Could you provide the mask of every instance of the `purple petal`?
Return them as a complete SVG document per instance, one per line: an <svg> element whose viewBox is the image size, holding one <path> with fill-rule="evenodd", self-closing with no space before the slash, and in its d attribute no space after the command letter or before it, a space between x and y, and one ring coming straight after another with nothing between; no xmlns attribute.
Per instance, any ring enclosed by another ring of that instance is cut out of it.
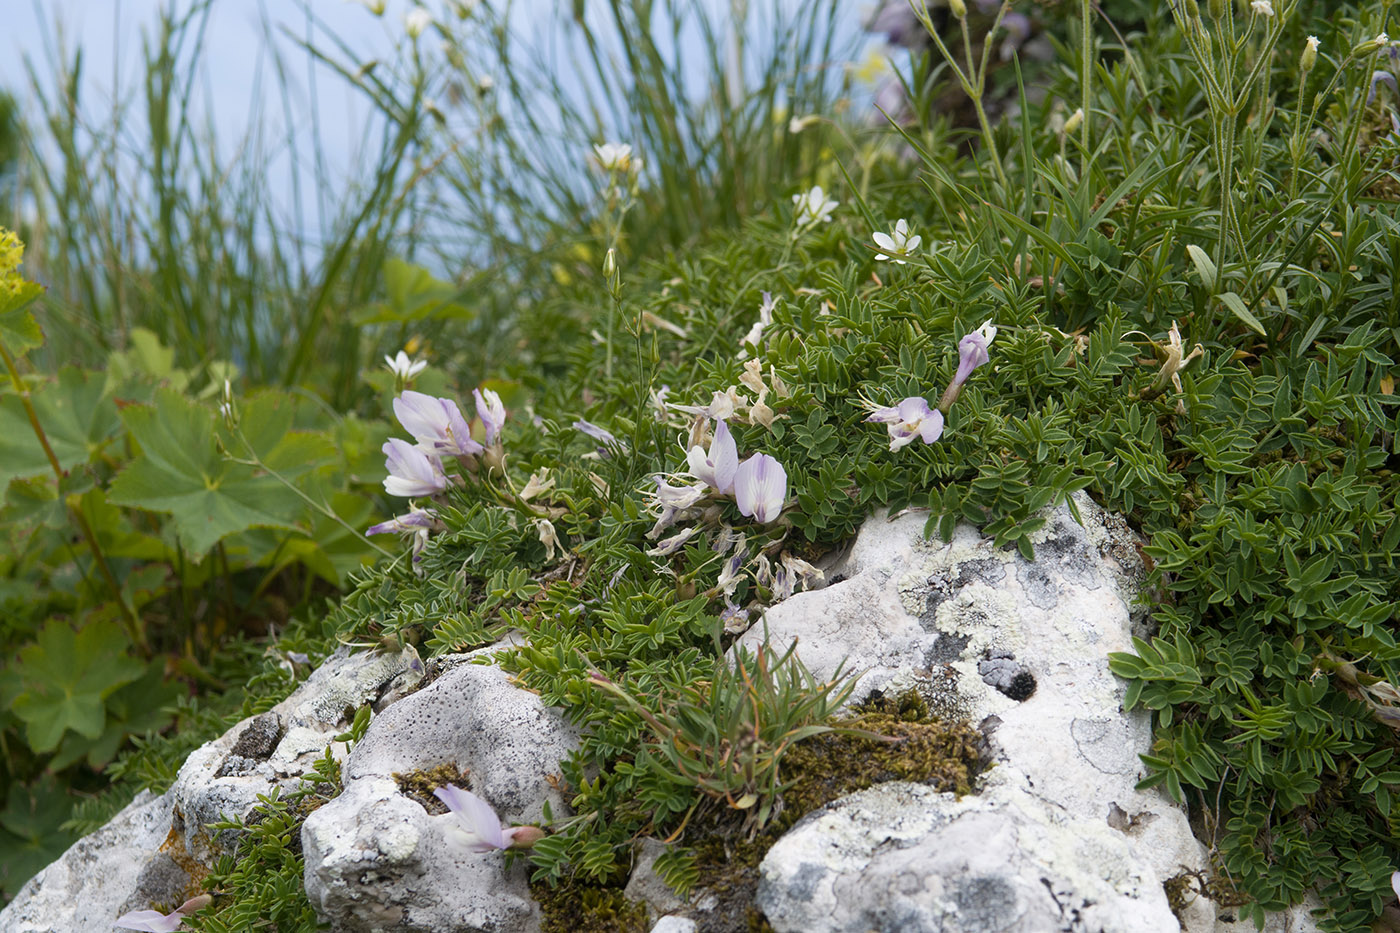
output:
<svg viewBox="0 0 1400 933"><path fill-rule="evenodd" d="M926 444L935 442L940 438L944 428L944 417L941 411L934 410L923 420L920 430L921 437Z"/></svg>
<svg viewBox="0 0 1400 933"><path fill-rule="evenodd" d="M127 913L116 919L114 925L128 930L143 931L147 933L171 933L179 928L184 918L178 911L166 915L154 910L142 910Z"/></svg>
<svg viewBox="0 0 1400 933"><path fill-rule="evenodd" d="M900 419L900 412L898 407L894 406L874 408L871 413L864 421L868 422L891 424L897 423Z"/></svg>
<svg viewBox="0 0 1400 933"><path fill-rule="evenodd" d="M1375 102L1378 92L1379 84L1384 83L1389 86L1393 95L1400 96L1400 88L1397 84L1396 77L1390 72L1377 70L1371 75L1369 95L1366 102L1368 106Z"/></svg>
<svg viewBox="0 0 1400 933"><path fill-rule="evenodd" d="M487 445L493 444L503 427L505 419L505 413L502 401L497 393L489 389L484 390L478 389L474 391L477 414L485 426Z"/></svg>
<svg viewBox="0 0 1400 933"><path fill-rule="evenodd" d="M616 445L618 440L612 433L583 419L574 421L572 427L605 444Z"/></svg>
<svg viewBox="0 0 1400 933"><path fill-rule="evenodd" d="M411 497L437 494L447 487L447 480L437 457L426 453L398 438L392 438L383 445L382 450L386 455L386 467L390 475L383 481L387 494L404 497Z"/></svg>
<svg viewBox="0 0 1400 933"><path fill-rule="evenodd" d="M767 454L755 454L738 467L735 478L734 493L740 513L763 523L774 521L781 512L787 489L787 478L785 470L777 460Z"/></svg>
<svg viewBox="0 0 1400 933"><path fill-rule="evenodd" d="M907 423L917 422L927 417L930 411L930 407L926 399L921 397L910 397L901 401L897 408L900 422Z"/></svg>
<svg viewBox="0 0 1400 933"><path fill-rule="evenodd" d="M435 789L434 793L457 817L462 827L473 839L468 844L476 851L485 852L490 850L507 848L507 842L498 816L486 801L469 791L450 785L445 785Z"/></svg>
<svg viewBox="0 0 1400 933"><path fill-rule="evenodd" d="M733 490L734 478L739 464L737 446L724 420L717 423L710 449L709 460L714 470L714 486L722 494L730 494Z"/></svg>
<svg viewBox="0 0 1400 933"><path fill-rule="evenodd" d="M967 379L976 368L988 362L989 358L986 340L979 333L971 333L962 338L958 346L960 356L957 370L952 381L952 385L959 386Z"/></svg>

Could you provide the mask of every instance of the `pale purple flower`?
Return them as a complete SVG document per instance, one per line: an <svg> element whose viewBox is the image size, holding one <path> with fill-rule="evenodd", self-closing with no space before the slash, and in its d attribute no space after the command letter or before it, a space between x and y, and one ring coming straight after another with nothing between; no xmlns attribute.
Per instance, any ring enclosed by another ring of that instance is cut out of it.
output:
<svg viewBox="0 0 1400 933"><path fill-rule="evenodd" d="M716 425L708 453L697 445L688 450L687 457L690 473L722 494L733 493L736 472L739 466L737 447L725 421L719 420Z"/></svg>
<svg viewBox="0 0 1400 933"><path fill-rule="evenodd" d="M396 517L384 522L372 526L365 532L366 536L390 533L414 533L421 529L431 528L436 520L436 510L412 507L406 515Z"/></svg>
<svg viewBox="0 0 1400 933"><path fill-rule="evenodd" d="M747 557L747 547L741 545L734 554L724 561L716 585L728 598L735 592L741 580L741 572Z"/></svg>
<svg viewBox="0 0 1400 933"><path fill-rule="evenodd" d="M447 456L471 456L483 453L483 447L470 436L470 428L454 401L406 389L393 403L394 412L400 423L417 441L424 451Z"/></svg>
<svg viewBox="0 0 1400 933"><path fill-rule="evenodd" d="M657 519L652 529L648 532L647 537L653 539L659 537L663 531L675 524L676 520L686 510L696 505L706 495L706 488L703 484L692 486L675 486L666 482L663 476L656 474L653 479L657 487L650 506L656 509Z"/></svg>
<svg viewBox="0 0 1400 933"><path fill-rule="evenodd" d="M670 537L658 542L657 546L646 551L649 556L668 556L681 549L687 541L699 531L698 527L690 526Z"/></svg>
<svg viewBox="0 0 1400 933"><path fill-rule="evenodd" d="M997 328L988 320L977 331L967 334L959 343L959 364L949 389L961 386L976 368L989 361L989 348L997 333Z"/></svg>
<svg viewBox="0 0 1400 933"><path fill-rule="evenodd" d="M941 411L931 407L924 397L908 397L895 406L874 408L865 421L887 424L890 440L890 451L896 451L910 443L917 437L921 437L925 443L932 443L940 439L944 426L944 417Z"/></svg>
<svg viewBox="0 0 1400 933"><path fill-rule="evenodd" d="M746 630L749 624L749 611L726 599L725 607L720 614L720 620L724 631L729 634L739 634Z"/></svg>
<svg viewBox="0 0 1400 933"><path fill-rule="evenodd" d="M1379 85L1383 83L1390 87L1392 95L1400 98L1400 85L1397 85L1397 79L1391 72L1382 70L1374 71L1371 77L1369 94L1366 102L1368 106L1374 103L1378 95Z"/></svg>
<svg viewBox="0 0 1400 933"><path fill-rule="evenodd" d="M481 390L473 390L477 413L485 427L486 435L486 442L488 446L494 443L502 428L505 420L505 412L503 404L499 396L495 391L489 389Z"/></svg>
<svg viewBox="0 0 1400 933"><path fill-rule="evenodd" d="M747 517L752 517L761 523L767 523L776 519L782 511L787 492L787 475L781 464L771 456L759 453L752 456L739 465L733 481L735 499L740 512Z"/></svg>
<svg viewBox="0 0 1400 933"><path fill-rule="evenodd" d="M389 474L384 481L384 488L388 494L403 497L434 495L447 489L448 481L438 457L427 453L399 438L392 438L383 445L382 450L386 455L386 464Z"/></svg>
<svg viewBox="0 0 1400 933"><path fill-rule="evenodd" d="M114 925L120 928L148 933L171 933L179 928L186 916L203 908L212 902L212 895L202 894L186 901L169 914L162 914L158 911L151 909L128 912L115 920Z"/></svg>
<svg viewBox="0 0 1400 933"><path fill-rule="evenodd" d="M460 829L454 835L456 840L472 851L482 853L509 848L516 834L526 827L503 828L499 817L487 802L473 793L452 785L444 785L434 790L434 794L455 814L460 824Z"/></svg>
<svg viewBox="0 0 1400 933"><path fill-rule="evenodd" d="M612 433L583 419L579 419L572 424L573 428L607 445L617 445L618 441Z"/></svg>

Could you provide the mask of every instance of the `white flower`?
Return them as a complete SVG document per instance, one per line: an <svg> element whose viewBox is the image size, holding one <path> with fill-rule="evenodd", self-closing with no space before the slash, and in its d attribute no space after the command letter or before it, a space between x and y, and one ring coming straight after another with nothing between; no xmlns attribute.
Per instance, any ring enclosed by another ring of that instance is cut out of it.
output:
<svg viewBox="0 0 1400 933"><path fill-rule="evenodd" d="M604 171L623 173L628 172L632 165L632 147L628 144L607 142L593 147L596 162Z"/></svg>
<svg viewBox="0 0 1400 933"><path fill-rule="evenodd" d="M539 539L546 549L546 560L553 561L556 549L561 547L556 530L551 521L547 519L540 518L535 520L536 527Z"/></svg>
<svg viewBox="0 0 1400 933"><path fill-rule="evenodd" d="M1306 39L1306 43L1308 50L1315 52L1319 49L1320 41L1316 36L1310 35Z"/></svg>
<svg viewBox="0 0 1400 933"><path fill-rule="evenodd" d="M1272 5L1271 0L1252 0L1251 7L1252 11L1257 15L1271 18L1275 15Z"/></svg>
<svg viewBox="0 0 1400 933"><path fill-rule="evenodd" d="M400 350L395 357L384 356L387 368L399 379L406 382L412 379L428 365L426 360L412 360L405 351Z"/></svg>
<svg viewBox="0 0 1400 933"><path fill-rule="evenodd" d="M794 195L792 199L795 206L794 221L797 227L803 228L820 223L829 222L831 214L838 205L837 201L827 199L824 190L819 186L814 186L806 192Z"/></svg>
<svg viewBox="0 0 1400 933"><path fill-rule="evenodd" d="M807 115L799 117L794 116L790 120L788 126L788 132L795 135L799 134L809 126L820 122L821 118L819 115Z"/></svg>
<svg viewBox="0 0 1400 933"><path fill-rule="evenodd" d="M899 264L906 264L906 258L910 257L921 244L921 236L917 235L910 236L908 222L901 218L897 222L891 234L876 232L872 235L874 242L883 251L875 256L877 261L885 261L892 260Z"/></svg>
<svg viewBox="0 0 1400 933"><path fill-rule="evenodd" d="M759 309L759 317L741 341L738 359L743 361L748 355L747 345L752 345L756 348L760 347L764 331L772 322L772 312L776 302L771 293L764 290L761 295L763 299Z"/></svg>
<svg viewBox="0 0 1400 933"><path fill-rule="evenodd" d="M405 31L410 38L417 39L432 23L431 13L423 7L416 6L404 15L404 25Z"/></svg>

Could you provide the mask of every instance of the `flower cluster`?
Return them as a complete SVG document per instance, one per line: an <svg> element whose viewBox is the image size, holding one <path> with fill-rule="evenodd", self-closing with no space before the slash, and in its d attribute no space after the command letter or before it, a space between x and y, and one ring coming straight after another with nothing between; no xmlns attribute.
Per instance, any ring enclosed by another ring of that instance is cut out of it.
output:
<svg viewBox="0 0 1400 933"><path fill-rule="evenodd" d="M932 407L924 397L909 397L892 406L885 406L863 399L864 405L870 413L865 421L886 424L890 438L890 450L895 451L909 444L918 436L928 445L941 438L944 428L945 414L957 400L965 383L974 370L989 361L989 348L997 333L997 329L989 319L978 330L963 337L958 344L959 362L953 378L943 395L937 408Z"/></svg>
<svg viewBox="0 0 1400 933"><path fill-rule="evenodd" d="M475 476L483 467L500 469L504 455L499 435L505 419L504 406L496 393L488 389L474 391L477 418L483 427L483 441L477 440L455 401L409 390L404 391L393 401L393 409L401 425L414 437L416 445L399 438L390 438L383 446L388 474L384 481L385 491L390 495L407 498L434 496L445 492L451 482L443 458L455 458L464 476ZM436 513L431 509L412 507L408 514L372 526L366 534L399 533L413 535L415 559L426 544L429 530L437 526Z"/></svg>
<svg viewBox="0 0 1400 933"><path fill-rule="evenodd" d="M713 433L705 444L710 417L703 415L697 419L686 455L688 469L682 474L698 482L673 486L662 474L655 476L650 506L657 519L648 536L654 539L682 519L694 517L703 501L732 499L743 516L762 524L772 523L780 517L787 495L787 475L783 466L769 454L755 453L741 462L736 442L725 418L715 418ZM692 525L662 541L648 552L655 557L676 553L700 529Z"/></svg>

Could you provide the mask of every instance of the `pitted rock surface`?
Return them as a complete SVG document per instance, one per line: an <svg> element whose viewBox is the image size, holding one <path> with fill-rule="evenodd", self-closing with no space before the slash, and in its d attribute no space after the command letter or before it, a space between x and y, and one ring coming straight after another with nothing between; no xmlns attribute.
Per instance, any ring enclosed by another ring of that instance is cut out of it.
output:
<svg viewBox="0 0 1400 933"><path fill-rule="evenodd" d="M546 707L537 695L517 687L502 670L489 664L456 663L425 688L392 705L375 718L344 764L345 791L309 815L302 828L306 891L312 903L333 930L360 933L384 929L429 932L451 930L463 933L529 933L540 928L540 912L529 895L526 866L519 861L507 872L502 852L475 853L461 849L446 831L458 820L452 813L430 816L419 803L401 794L393 777L452 763L466 776L468 788L486 800L506 822L539 822L546 802L558 817L569 813L559 788L560 762L578 748L578 735L557 709Z"/></svg>
<svg viewBox="0 0 1400 933"><path fill-rule="evenodd" d="M761 867L760 905L778 933L892 930L953 932L1074 930L1211 933L1215 928L1214 905L1197 899L1178 921L1168 906L1162 883L1182 871L1207 868L1204 850L1190 831L1185 812L1156 790L1135 790L1152 737L1146 714L1122 712L1125 685L1108 670L1108 653L1132 650L1133 603L1145 576L1126 528L1081 494L1075 498L1082 527L1065 506L1046 513L1047 525L1035 539L1036 561L997 547L970 526L958 526L950 544L922 538L926 514L869 518L839 572L845 582L796 596L769 609L763 619L771 646L782 652L796 639L798 656L818 678L830 678L843 658L848 670L865 671L852 700L881 691L919 690L935 711L997 725L986 731L995 762L977 795L959 801L916 784L879 787L837 801L796 825L768 854ZM1128 834L1109 825L1110 806L1140 816ZM739 640L752 648L764 638L764 625L756 625Z"/></svg>

